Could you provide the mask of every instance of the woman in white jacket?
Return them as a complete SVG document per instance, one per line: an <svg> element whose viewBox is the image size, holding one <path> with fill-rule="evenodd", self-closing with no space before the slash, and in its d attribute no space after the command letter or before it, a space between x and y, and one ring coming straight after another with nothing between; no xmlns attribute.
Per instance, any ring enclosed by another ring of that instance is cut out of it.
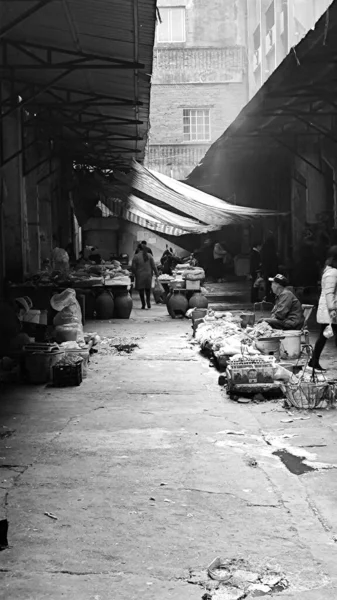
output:
<svg viewBox="0 0 337 600"><path fill-rule="evenodd" d="M317 321L320 325L320 333L314 348L313 357L308 365L320 371L326 370L320 366L319 360L326 343L326 338L324 332L327 326L331 324L337 344L337 246L333 246L329 251L324 271L322 276L321 289L321 294L317 314Z"/></svg>

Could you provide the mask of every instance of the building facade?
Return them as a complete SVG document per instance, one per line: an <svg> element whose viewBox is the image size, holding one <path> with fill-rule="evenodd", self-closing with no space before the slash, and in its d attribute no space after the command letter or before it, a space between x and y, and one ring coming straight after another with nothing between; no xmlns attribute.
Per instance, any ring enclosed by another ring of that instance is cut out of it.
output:
<svg viewBox="0 0 337 600"><path fill-rule="evenodd" d="M154 54L150 119L151 127L145 165L150 168L178 179L186 177L202 158L209 147L231 123L248 100L248 88L246 74L246 9L245 0L164 0L158 0L159 13Z"/></svg>
<svg viewBox="0 0 337 600"><path fill-rule="evenodd" d="M330 5L333 0L246 0L247 43L248 65L249 99L253 96L283 60L288 53L297 45L310 29L314 28L315 24Z"/></svg>

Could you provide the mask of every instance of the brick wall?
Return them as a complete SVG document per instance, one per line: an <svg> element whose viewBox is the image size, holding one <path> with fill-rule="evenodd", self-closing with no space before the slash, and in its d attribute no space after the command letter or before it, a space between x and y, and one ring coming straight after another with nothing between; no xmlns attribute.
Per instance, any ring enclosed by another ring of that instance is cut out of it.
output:
<svg viewBox="0 0 337 600"><path fill-rule="evenodd" d="M212 47L204 48L155 48L154 54L152 84L197 83L239 83L243 81L246 64L246 50L241 46L228 46L224 48L216 48Z"/></svg>
<svg viewBox="0 0 337 600"><path fill-rule="evenodd" d="M156 44L154 51L154 66L152 80L149 144L145 160L145 166L183 180L200 161L212 143L221 136L247 102L248 92L246 77L245 22L245 0L178 0L158 0L158 7L185 6L186 30L186 39L184 43ZM210 109L210 117L211 139L205 143L185 141L183 133L183 109L196 109Z"/></svg>
<svg viewBox="0 0 337 600"><path fill-rule="evenodd" d="M184 144L183 131L183 108L209 108L211 125L211 143L217 139L233 121L246 102L246 88L244 83L238 84L203 84L197 85L193 84L183 85L152 85L152 93L150 119L151 126L149 144Z"/></svg>

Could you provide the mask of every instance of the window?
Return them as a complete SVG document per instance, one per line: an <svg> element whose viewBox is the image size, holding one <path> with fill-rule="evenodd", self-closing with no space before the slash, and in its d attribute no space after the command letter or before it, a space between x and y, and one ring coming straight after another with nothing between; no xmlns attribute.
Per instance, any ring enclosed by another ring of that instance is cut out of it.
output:
<svg viewBox="0 0 337 600"><path fill-rule="evenodd" d="M276 31L275 20L275 10L274 1L273 1L266 12L266 53L270 52L273 48L275 44Z"/></svg>
<svg viewBox="0 0 337 600"><path fill-rule="evenodd" d="M259 25L254 32L253 36L254 48L253 67L254 71L260 66L261 62L262 51L261 50L261 36L260 25Z"/></svg>
<svg viewBox="0 0 337 600"><path fill-rule="evenodd" d="M176 43L185 42L185 8L177 7L173 7L169 8L159 8L162 23L158 22L157 29L157 43Z"/></svg>
<svg viewBox="0 0 337 600"><path fill-rule="evenodd" d="M209 109L183 109L183 123L184 141L210 141L210 113Z"/></svg>

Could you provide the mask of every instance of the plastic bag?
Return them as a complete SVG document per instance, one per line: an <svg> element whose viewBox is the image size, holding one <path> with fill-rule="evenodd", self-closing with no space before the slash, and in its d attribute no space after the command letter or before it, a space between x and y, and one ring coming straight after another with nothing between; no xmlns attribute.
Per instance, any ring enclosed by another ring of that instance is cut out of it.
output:
<svg viewBox="0 0 337 600"><path fill-rule="evenodd" d="M153 287L153 291L159 295L161 295L165 293L164 287L162 285L158 279L155 279L154 285Z"/></svg>
<svg viewBox="0 0 337 600"><path fill-rule="evenodd" d="M205 273L203 269L201 268L195 268L195 270L186 272L185 275L186 280L193 281L201 280L205 279Z"/></svg>
<svg viewBox="0 0 337 600"><path fill-rule="evenodd" d="M53 322L56 327L74 325L77 330L77 335L76 342L84 342L84 336L82 322L82 312L79 304L76 298L76 294L75 290L68 288L61 293L53 296L50 302L53 309L58 311L58 314L54 317Z"/></svg>
<svg viewBox="0 0 337 600"><path fill-rule="evenodd" d="M69 255L64 249L56 247L53 251L53 262L54 270L59 271L63 273L65 273L69 271Z"/></svg>
<svg viewBox="0 0 337 600"><path fill-rule="evenodd" d="M59 294L53 295L50 301L52 308L57 311L60 311L67 307L72 303L76 302L76 293L74 289L68 288Z"/></svg>
<svg viewBox="0 0 337 600"><path fill-rule="evenodd" d="M329 324L325 329L323 333L324 337L328 339L331 339L334 335L334 333L331 324Z"/></svg>
<svg viewBox="0 0 337 600"><path fill-rule="evenodd" d="M58 326L70 324L79 324L82 319L81 310L79 305L77 301L70 305L59 312L54 318L53 322L55 326Z"/></svg>

